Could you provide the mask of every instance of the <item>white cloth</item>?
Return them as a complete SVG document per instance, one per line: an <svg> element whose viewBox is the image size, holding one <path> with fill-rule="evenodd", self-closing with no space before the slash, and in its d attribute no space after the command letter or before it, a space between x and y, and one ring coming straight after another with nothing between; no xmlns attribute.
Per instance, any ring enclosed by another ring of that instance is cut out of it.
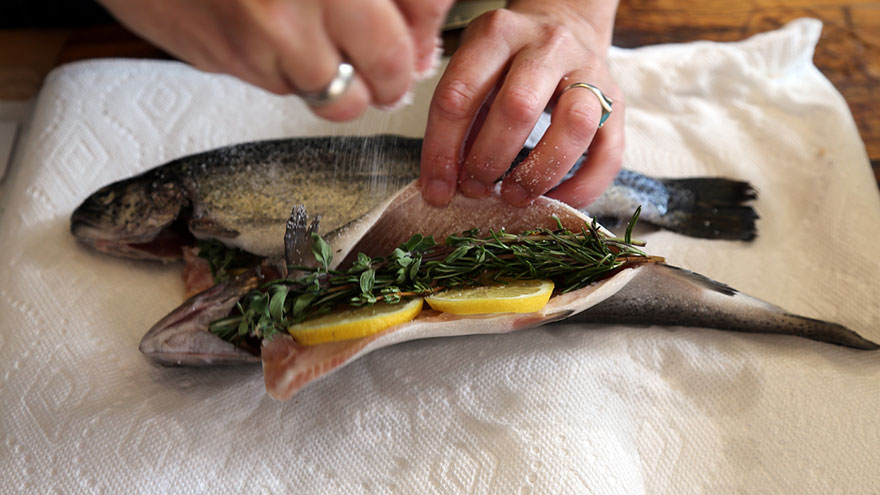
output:
<svg viewBox="0 0 880 495"><path fill-rule="evenodd" d="M4 493L523 493L876 493L880 482L880 353L850 350L791 337L737 334L698 329L558 326L513 334L412 342L379 351L306 388L287 404L273 401L264 392L260 368L168 369L154 366L137 352L143 332L182 300L178 267L104 257L76 244L68 231L68 216L80 201L100 186L185 154L240 141L300 134L389 132L422 135L430 83L418 88L415 106L392 114L375 112L349 126L334 126L311 119L296 99L275 97L223 76L201 74L175 62L99 61L64 66L49 76L13 167L0 225L0 392L0 477ZM663 232L646 233L649 251L798 313L844 323L876 342L880 339L880 271L876 250L880 240L880 204L866 154L844 100L810 62L822 25L803 20L740 43L697 43L611 51L611 66L628 99L626 167L661 176L723 175L750 181L759 189L760 236L753 244L698 240Z"/></svg>

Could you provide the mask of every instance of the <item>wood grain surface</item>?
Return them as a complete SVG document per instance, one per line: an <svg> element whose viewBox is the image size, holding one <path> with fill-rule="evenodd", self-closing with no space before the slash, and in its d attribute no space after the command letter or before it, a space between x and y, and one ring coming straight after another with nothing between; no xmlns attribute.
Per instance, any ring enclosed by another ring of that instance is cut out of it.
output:
<svg viewBox="0 0 880 495"><path fill-rule="evenodd" d="M794 19L808 17L820 19L824 24L822 35L816 49L814 63L844 96L853 114L870 158L875 177L880 188L880 112L875 111L880 100L880 1L862 1L756 0L737 2L717 0L620 0L613 44L623 47L634 47L652 44L701 40L732 41L777 28Z"/></svg>
<svg viewBox="0 0 880 495"><path fill-rule="evenodd" d="M699 40L732 41L777 28L796 18L809 17L821 19L825 25L815 55L815 64L844 96L853 114L867 150L880 188L880 113L874 110L880 100L880 1L857 0L749 0L738 2L727 0L620 0L614 39L615 46L628 47ZM43 77L54 67L63 63L90 58L113 57L148 58L171 58L161 50L141 40L117 24L86 27L18 30L0 30L0 100L31 98L39 89ZM456 32L445 37L446 47L450 50L456 46Z"/></svg>

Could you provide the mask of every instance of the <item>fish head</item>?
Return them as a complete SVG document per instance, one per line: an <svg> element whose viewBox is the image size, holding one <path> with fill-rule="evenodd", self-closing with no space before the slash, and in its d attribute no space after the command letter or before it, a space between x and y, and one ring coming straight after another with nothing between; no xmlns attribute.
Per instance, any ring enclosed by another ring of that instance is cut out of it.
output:
<svg viewBox="0 0 880 495"><path fill-rule="evenodd" d="M268 280L274 280L282 276L276 260L266 259L259 264L191 297L155 324L142 338L139 348L142 353L157 363L169 366L203 366L223 364L259 363L259 350L251 348L247 345L235 345L224 340L209 331L211 323L228 315L243 296Z"/></svg>
<svg viewBox="0 0 880 495"><path fill-rule="evenodd" d="M159 321L145 334L140 343L139 350L149 358L158 363L169 366L202 366L222 364L259 363L259 357L244 349L223 340L207 330L211 322L227 316L240 298L263 281L265 270L269 270L274 275L274 269L267 264L249 270L192 297Z"/></svg>
<svg viewBox="0 0 880 495"><path fill-rule="evenodd" d="M71 232L81 242L105 253L132 258L171 261L181 258L181 246L191 242L192 236L180 218L189 205L188 197L182 185L176 178L163 173L148 173L105 186L88 197L71 215Z"/></svg>

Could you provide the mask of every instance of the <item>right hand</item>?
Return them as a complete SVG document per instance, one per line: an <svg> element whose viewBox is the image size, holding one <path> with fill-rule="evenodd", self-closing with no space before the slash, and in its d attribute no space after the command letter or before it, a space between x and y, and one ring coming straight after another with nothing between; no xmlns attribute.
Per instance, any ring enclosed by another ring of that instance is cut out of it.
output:
<svg viewBox="0 0 880 495"><path fill-rule="evenodd" d="M331 104L311 108L315 114L333 121L351 120L361 114L369 105L390 106L398 102L409 90L415 76L432 69L439 29L453 0L100 0L117 18L135 32L176 56L202 70L227 73L277 94L321 91L335 77L339 63L344 59L355 67L356 75L346 93Z"/></svg>
<svg viewBox="0 0 880 495"><path fill-rule="evenodd" d="M500 178L500 196L510 204L522 208L543 193L579 208L589 205L606 189L621 168L624 144L624 99L604 60L612 37L616 0L525 0L509 2L509 7L484 14L470 24L436 88L430 107L422 153L420 182L424 200L438 207L449 203L458 188L467 197L481 198L489 196ZM550 127L522 163L508 173L509 166L521 149L547 105L553 107ZM577 81L596 85L613 100L613 114L601 131L597 132L603 112L598 97L586 88L565 89ZM589 147L588 158L571 178L562 180Z"/></svg>

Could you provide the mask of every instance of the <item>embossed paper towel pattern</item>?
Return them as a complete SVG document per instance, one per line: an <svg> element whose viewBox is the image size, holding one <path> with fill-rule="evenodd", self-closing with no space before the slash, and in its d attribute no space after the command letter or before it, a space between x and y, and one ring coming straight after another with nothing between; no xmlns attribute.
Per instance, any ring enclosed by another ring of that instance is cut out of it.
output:
<svg viewBox="0 0 880 495"><path fill-rule="evenodd" d="M436 493L569 493L875 493L880 483L880 356L782 336L744 335L696 329L559 326L507 335L411 342L377 352L308 387L287 404L266 397L259 368L195 370L157 368L137 353L138 340L150 325L179 303L183 292L176 268L103 257L76 244L68 232L68 216L81 199L101 186L181 155L235 142L299 134L395 132L421 135L431 84L419 88L415 106L393 114L374 112L357 124L337 128L310 117L296 99L271 96L226 77L203 74L170 62L103 61L70 65L52 73L39 99L36 113L7 180L12 181L0 221L0 387L4 408L0 418L0 493ZM739 44L702 43L611 51L611 65L628 99L626 166L659 176L724 175L751 181L759 188L760 238L752 244L695 240L660 231L645 234L651 251L799 313L839 321L876 340L880 337L880 288L876 249L880 236L880 204L863 148L844 101L809 61L821 27L816 21L801 21Z"/></svg>

